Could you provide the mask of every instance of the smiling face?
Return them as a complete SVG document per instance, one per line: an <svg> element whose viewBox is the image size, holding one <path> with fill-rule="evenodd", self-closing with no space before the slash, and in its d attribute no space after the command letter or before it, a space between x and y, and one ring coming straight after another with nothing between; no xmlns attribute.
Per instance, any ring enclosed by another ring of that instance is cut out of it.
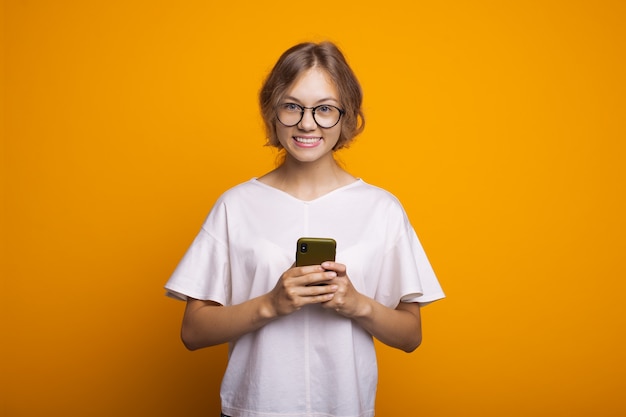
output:
<svg viewBox="0 0 626 417"><path fill-rule="evenodd" d="M302 120L294 126L288 127L276 120L276 132L278 140L287 153L288 158L292 158L300 162L314 162L328 157L332 158L332 151L340 137L342 120L331 128L325 129L318 126L313 117L311 110L307 109L304 113ZM325 71L314 66L300 75L293 84L286 92L280 104L292 103L305 107L313 107L326 104L341 108L338 92Z"/></svg>

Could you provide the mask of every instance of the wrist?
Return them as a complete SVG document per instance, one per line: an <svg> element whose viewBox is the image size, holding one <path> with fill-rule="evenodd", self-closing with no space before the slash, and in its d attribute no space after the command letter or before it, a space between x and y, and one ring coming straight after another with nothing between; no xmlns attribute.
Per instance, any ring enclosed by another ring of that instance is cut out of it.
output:
<svg viewBox="0 0 626 417"><path fill-rule="evenodd" d="M259 304L258 305L258 319L262 322L267 322L272 320L278 317L277 309L275 308L271 298L271 294L267 294L262 296L257 299Z"/></svg>
<svg viewBox="0 0 626 417"><path fill-rule="evenodd" d="M355 310L353 318L358 319L369 319L372 315L374 307L372 303L373 300L368 297L362 295L359 297L359 301Z"/></svg>

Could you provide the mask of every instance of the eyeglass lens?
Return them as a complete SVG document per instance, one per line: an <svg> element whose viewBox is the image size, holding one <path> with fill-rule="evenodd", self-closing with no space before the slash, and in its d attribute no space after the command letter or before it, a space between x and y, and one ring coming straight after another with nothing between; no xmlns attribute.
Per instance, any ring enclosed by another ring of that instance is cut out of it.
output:
<svg viewBox="0 0 626 417"><path fill-rule="evenodd" d="M329 105L320 105L312 108L308 107L304 107L293 103L285 103L278 106L277 111L277 115L280 122L287 127L295 126L301 121L304 116L304 111L308 109L312 111L312 115L316 123L323 128L330 128L336 125L341 118L342 112L339 108Z"/></svg>

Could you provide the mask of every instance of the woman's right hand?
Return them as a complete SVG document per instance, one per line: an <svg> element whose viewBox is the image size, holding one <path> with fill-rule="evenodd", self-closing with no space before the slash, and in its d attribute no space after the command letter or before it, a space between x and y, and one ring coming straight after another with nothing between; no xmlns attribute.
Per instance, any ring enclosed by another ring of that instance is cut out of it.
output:
<svg viewBox="0 0 626 417"><path fill-rule="evenodd" d="M331 300L337 290L337 285L326 285L327 282L337 276L336 272L324 270L319 264L311 266L293 267L283 273L272 291L268 294L270 303L276 316L282 316L287 315L299 310L304 306L310 304L318 304Z"/></svg>
<svg viewBox="0 0 626 417"><path fill-rule="evenodd" d="M308 304L317 304L332 300L338 288L336 284L326 285L315 285L323 284L337 276L335 271L325 271L321 266L293 267L283 273L276 285L270 292L237 305L224 306L209 300L188 299L182 326L181 336L185 345L188 349L193 350L232 341L243 335L256 330L279 317L293 313Z"/></svg>

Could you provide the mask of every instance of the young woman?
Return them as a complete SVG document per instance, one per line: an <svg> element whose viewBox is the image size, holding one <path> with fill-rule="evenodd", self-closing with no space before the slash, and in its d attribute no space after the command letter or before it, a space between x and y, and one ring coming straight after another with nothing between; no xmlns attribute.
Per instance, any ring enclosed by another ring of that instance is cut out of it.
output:
<svg viewBox="0 0 626 417"><path fill-rule="evenodd" d="M417 237L399 201L394 196L346 172L334 159L334 152L348 144L363 129L362 95L359 83L337 47L329 42L299 44L286 51L279 59L260 92L261 111L266 124L269 144L285 151L284 162L273 171L228 190L216 201L199 233L165 287L170 295L187 301L181 332L184 345L191 350L229 342L229 359L221 390L223 415L235 417L373 416L377 379L377 369L373 337L390 346L409 352L421 345L420 305L445 297ZM296 240L303 236L333 238L337 243L336 262L325 262L320 265L295 267Z"/></svg>

